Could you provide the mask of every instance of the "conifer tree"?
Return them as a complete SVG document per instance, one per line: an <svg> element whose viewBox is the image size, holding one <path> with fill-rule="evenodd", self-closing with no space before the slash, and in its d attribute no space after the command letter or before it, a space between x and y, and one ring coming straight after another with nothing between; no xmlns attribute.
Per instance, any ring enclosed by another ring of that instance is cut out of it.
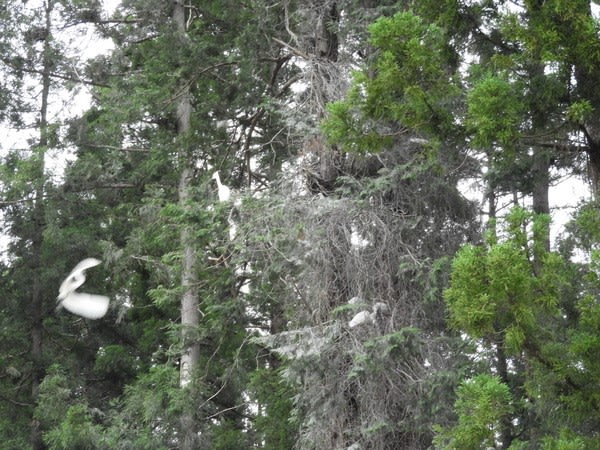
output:
<svg viewBox="0 0 600 450"><path fill-rule="evenodd" d="M13 378L21 392L27 385L30 391L26 401L17 402L24 415L29 415L31 424L30 445L35 449L44 448L40 421L32 417L33 407L38 400L40 385L51 357L48 349L44 323L53 307L54 290L48 288L57 276L48 265L50 258L48 240L51 212L48 201L54 193L52 168L48 167L48 162L60 155L64 148L60 138L65 126L56 116L59 95L69 96L67 83L80 83L84 81L78 74L79 61L71 57L59 30L74 30L85 21L73 11L68 3L48 0L34 5L11 3L3 6L5 32L2 38L3 98L4 104L2 118L4 124L21 143L21 147L5 149L2 179L3 197L3 216L10 239L8 260L10 269L2 275L14 277L20 284L8 283L6 310L17 316L16 304L22 305L22 320L29 333L29 347L26 351L28 357L19 368L14 367ZM14 353L24 352L23 348L14 348Z"/></svg>
<svg viewBox="0 0 600 450"><path fill-rule="evenodd" d="M240 193L244 187L261 188L268 172L278 168L283 146L277 137L282 127L271 104L282 101L289 88L286 61L275 44L261 32L264 22L278 24L278 17L264 17L260 4L241 7L236 3L214 3L150 11L143 2L124 5L110 22L116 25L106 32L116 38L117 48L110 61L116 73L103 75L112 86L96 90L96 103L74 127L72 136L78 145L78 158L67 172L66 184L85 182L94 191L100 207L112 220L102 245L107 259L112 261L116 287L128 304L121 326L131 339L102 358L104 367L118 357L120 348L140 361L122 395L122 406L112 411L105 424L107 437L114 447L121 439L139 446L146 438L158 445L176 442L185 448L217 448L250 439L248 374L254 367L256 348L247 341L245 302L240 290L246 275L235 267L227 228L232 227L233 201L220 203L210 179L214 171L219 170L223 181ZM156 380L161 380L164 396L155 409L145 412L139 401L149 395ZM136 435L138 425L161 428L160 434ZM180 304L195 317L190 321L178 306L182 296L188 299ZM125 425L127 414L136 417L131 426ZM181 387L172 384L178 369ZM192 360L185 360L190 348L194 351ZM134 341L149 341L144 349Z"/></svg>
<svg viewBox="0 0 600 450"><path fill-rule="evenodd" d="M550 242L551 184L564 174L581 175L588 167L592 190L597 190L597 22L591 2L531 1L418 2L313 0L306 2L170 2L123 1L108 19L96 2L7 3L1 12L3 32L0 41L0 119L14 128L30 129L26 148L2 149L2 218L11 240L2 262L0 390L0 439L10 448L329 448L414 449L437 448L597 448L598 408L597 319L599 221L596 202L583 205L559 242ZM85 288L111 296L111 308L103 320L93 321L54 311L57 286L77 261L92 255L104 261L90 273ZM113 41L114 49L81 67L60 32L86 22L94 22L97 32ZM93 103L79 118L68 118L52 106L57 93L85 82ZM479 185L482 204L464 199L465 184ZM69 149L64 172L53 172L49 162ZM218 198L220 185L228 186L231 199ZM508 214L504 204L520 205Z"/></svg>

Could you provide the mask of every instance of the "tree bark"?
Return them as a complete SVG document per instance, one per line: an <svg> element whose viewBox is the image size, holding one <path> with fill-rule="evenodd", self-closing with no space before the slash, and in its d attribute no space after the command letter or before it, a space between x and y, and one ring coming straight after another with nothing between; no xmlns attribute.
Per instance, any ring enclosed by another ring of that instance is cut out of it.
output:
<svg viewBox="0 0 600 450"><path fill-rule="evenodd" d="M600 114L598 107L600 104L600 93L598 87L600 84L600 69L596 64L592 62L593 55L574 47L572 56L574 68L574 74L576 82L575 92L577 98L588 100L594 109L594 112L585 121L581 126L582 131L587 144L586 151L588 158L588 170L590 183L593 195L597 200L600 190ZM585 2L582 6L582 15L578 20L585 16L591 24L596 20L593 17L590 2ZM582 28L575 24L566 23L565 26L566 33L570 33L564 38L568 41L572 38L571 31Z"/></svg>
<svg viewBox="0 0 600 450"><path fill-rule="evenodd" d="M181 359L180 384L184 386L190 382L191 373L196 366L199 359L199 346L194 337L196 329L199 323L199 317L196 268L197 255L194 247L192 229L184 223L181 230L180 237L183 253L181 281L183 290L181 301L181 312L182 334L184 346L184 352ZM179 151L178 157L181 167L178 189L178 201L182 209L188 208L191 201L190 189L194 176L193 164L187 146L183 146ZM184 138L190 132L191 114L192 109L189 88L184 88L178 100L177 109L177 131L179 136ZM186 40L185 8L181 2L175 2L173 17L182 41Z"/></svg>
<svg viewBox="0 0 600 450"><path fill-rule="evenodd" d="M308 49L311 57L307 63L312 65L312 71L315 77L310 84L315 101L311 112L315 115L316 122L320 122L326 113L326 104L337 99L332 97L332 87L337 81L331 77L335 72L332 68L338 59L339 51L339 39L336 31L340 18L337 2L329 0L319 0L313 3L315 24L311 31L313 32L314 47ZM313 192L328 192L333 190L335 182L340 173L340 156L338 150L333 146L327 145L322 137L318 137L307 142L307 148L312 146L319 158L319 163L317 180L312 180L309 184L314 186ZM315 143L319 145L309 145Z"/></svg>
<svg viewBox="0 0 600 450"><path fill-rule="evenodd" d="M533 158L531 167L532 183L532 207L535 214L550 215L549 198L550 174L551 161L549 150L543 146L533 145ZM529 106L531 117L531 135L544 134L548 128L548 115L547 106L534 94L529 101ZM541 48L534 48L528 72L529 83L533 92L537 92L546 83L545 65L542 54ZM550 242L549 229L543 229L535 228L534 233L534 249L540 249L544 253L550 251ZM532 2L529 7L528 14L531 21L536 21L541 14L542 3ZM540 254L534 254L534 268L537 274L541 272L542 259Z"/></svg>
<svg viewBox="0 0 600 450"><path fill-rule="evenodd" d="M52 73L51 48L48 35L44 40L43 51L42 83L41 100L39 115L39 139L37 147L34 152L35 177L34 184L35 188L32 216L34 225L32 233L32 240L30 264L32 277L31 310L31 356L33 364L33 374L31 391L33 401L37 402L40 383L44 375L44 370L42 358L43 316L43 292L41 288L41 272L42 268L41 259L45 221L44 189L45 185L45 167L44 163L45 155L48 144L48 124L47 115ZM31 444L33 450L40 450L45 449L39 422L33 418L31 425ZM44 3L45 23L46 29L50 31L53 0Z"/></svg>
<svg viewBox="0 0 600 450"><path fill-rule="evenodd" d="M183 252L181 282L182 287L181 308L181 316L183 351L180 364L180 387L185 388L192 380L192 375L198 364L200 355L200 349L197 337L197 330L199 323L199 306L196 269L197 255L194 244L193 229L188 225L183 223L180 234L180 244ZM192 201L191 189L194 176L194 168L193 159L189 148L185 143L191 128L191 119L192 107L189 89L186 83L177 100L177 132L180 138L181 146L178 153L179 162L181 169L178 187L178 201L182 210L186 210ZM188 410L182 414L181 425L183 433L181 447L185 450L198 448L198 435L193 413ZM179 0L174 3L173 16L182 45L187 43L186 19L185 7Z"/></svg>

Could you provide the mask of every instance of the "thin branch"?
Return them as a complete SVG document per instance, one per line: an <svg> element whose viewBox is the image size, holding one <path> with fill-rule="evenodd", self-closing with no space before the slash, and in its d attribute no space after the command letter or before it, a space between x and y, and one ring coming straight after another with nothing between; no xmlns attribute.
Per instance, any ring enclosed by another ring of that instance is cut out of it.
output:
<svg viewBox="0 0 600 450"><path fill-rule="evenodd" d="M0 399L1 399L10 403L13 405L18 406L25 407L29 407L33 406L33 404L24 402L17 401L8 397L4 396L5 395L0 395Z"/></svg>
<svg viewBox="0 0 600 450"><path fill-rule="evenodd" d="M582 150L587 146L584 144L573 143L571 144L567 143L551 142L540 142L529 140L523 140L522 143L527 146L535 147L550 148L563 151L570 152L578 152Z"/></svg>
<svg viewBox="0 0 600 450"><path fill-rule="evenodd" d="M279 39L272 36L272 40L277 43L281 45L289 50L295 55L300 57L306 60L310 60L310 56L306 53Z"/></svg>
<svg viewBox="0 0 600 450"><path fill-rule="evenodd" d="M292 38L295 42L298 42L298 38L296 34L291 30L290 25L290 19L288 7L289 5L289 0L284 2L285 28L288 33Z"/></svg>
<svg viewBox="0 0 600 450"><path fill-rule="evenodd" d="M97 144L87 143L83 143L84 146L97 149L104 149L115 150L127 153L128 152L132 152L149 153L150 149L142 147L124 147L108 145Z"/></svg>
<svg viewBox="0 0 600 450"><path fill-rule="evenodd" d="M127 189L140 187L134 183L120 182L114 182L116 183L111 183L100 185L95 186L88 188L75 191L70 191L58 194L45 195L40 199L45 200L55 198L65 194L78 194L90 192L99 189ZM15 205L21 204L29 202L33 202L37 199L33 198L20 198L22 199L0 201L0 208Z"/></svg>
<svg viewBox="0 0 600 450"><path fill-rule="evenodd" d="M239 408L243 406L248 404L248 402L242 402L242 403L220 410L205 418L207 419L211 419L223 414L229 411L238 409Z"/></svg>
<svg viewBox="0 0 600 450"><path fill-rule="evenodd" d="M14 71L19 72L19 71L31 74L48 76L55 79L60 79L66 81L88 85L98 87L110 88L110 85L89 80L84 80L79 78L60 74L52 72L53 73L47 73L46 71L37 69L22 67L18 67L8 58L0 58L0 60Z"/></svg>
<svg viewBox="0 0 600 450"><path fill-rule="evenodd" d="M166 105L171 104L176 101L190 89L193 83L194 83L204 74L215 69L228 66L236 65L239 63L236 61L228 61L215 64L204 68L198 72L185 83L182 86L180 90L176 92L173 96L163 102Z"/></svg>

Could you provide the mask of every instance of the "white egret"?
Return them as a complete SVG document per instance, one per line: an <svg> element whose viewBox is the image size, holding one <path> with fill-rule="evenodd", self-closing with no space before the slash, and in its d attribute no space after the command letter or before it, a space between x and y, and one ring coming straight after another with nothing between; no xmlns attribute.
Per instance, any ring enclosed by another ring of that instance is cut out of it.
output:
<svg viewBox="0 0 600 450"><path fill-rule="evenodd" d="M220 178L219 171L215 171L212 176L212 179L216 180L218 188L218 197L220 202L226 202L230 201L231 197L231 189L227 186L222 183ZM229 239L234 240L236 236L237 231L237 227L233 219L234 208L230 211L227 219L229 226ZM234 202L234 206L239 206L239 199Z"/></svg>
<svg viewBox="0 0 600 450"><path fill-rule="evenodd" d="M224 202L226 202L230 200L231 196L231 191L229 187L223 184L222 184L218 170L217 172L216 170L212 176L212 179L216 180L216 181L218 188L218 195L219 201Z"/></svg>
<svg viewBox="0 0 600 450"><path fill-rule="evenodd" d="M381 314L389 312L389 308L386 303L378 302L372 306L372 312L365 310L359 312L352 318L348 324L350 328L353 328L363 324L368 324L370 323L375 324L378 318Z"/></svg>
<svg viewBox="0 0 600 450"><path fill-rule="evenodd" d="M373 320L369 311L364 310L358 313L350 320L349 325L350 328L353 328L362 324L367 323L372 323Z"/></svg>
<svg viewBox="0 0 600 450"><path fill-rule="evenodd" d="M63 307L72 313L76 314L89 319L98 319L104 316L108 310L109 300L107 296L76 292L76 289L82 285L86 280L85 273L86 270L101 264L101 261L95 258L86 258L76 265L75 267L62 283L59 289L59 294L57 300L57 309Z"/></svg>

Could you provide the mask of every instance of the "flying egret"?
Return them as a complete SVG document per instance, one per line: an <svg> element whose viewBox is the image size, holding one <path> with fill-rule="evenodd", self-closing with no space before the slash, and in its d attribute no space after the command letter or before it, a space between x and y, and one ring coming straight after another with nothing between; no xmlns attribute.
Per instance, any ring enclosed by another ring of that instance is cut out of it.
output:
<svg viewBox="0 0 600 450"><path fill-rule="evenodd" d="M59 294L57 298L57 309L63 307L72 313L76 314L89 319L98 319L104 316L108 310L109 302L109 297L100 295L76 292L76 289L82 285L86 280L85 273L86 270L101 264L101 261L95 258L86 258L76 265L75 267L62 283L59 289Z"/></svg>
<svg viewBox="0 0 600 450"><path fill-rule="evenodd" d="M216 180L216 181L218 188L218 195L219 201L224 202L226 202L230 200L231 196L231 191L229 187L223 184L222 183L220 178L219 171L215 171L213 175L212 174L212 179Z"/></svg>

